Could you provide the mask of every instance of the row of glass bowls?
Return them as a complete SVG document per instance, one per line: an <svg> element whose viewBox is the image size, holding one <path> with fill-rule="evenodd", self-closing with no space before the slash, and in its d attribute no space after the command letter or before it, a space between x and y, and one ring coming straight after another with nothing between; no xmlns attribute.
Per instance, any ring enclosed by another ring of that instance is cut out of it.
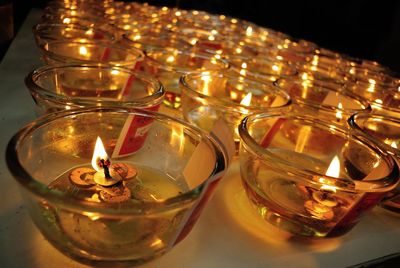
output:
<svg viewBox="0 0 400 268"><path fill-rule="evenodd" d="M315 237L334 237L345 233L355 225L363 214L394 190L399 178L399 169L393 156L397 157L398 127L398 81L386 67L374 62L355 59L319 47L315 44L304 40L296 40L284 34L238 19L204 12L111 1L50 1L41 23L34 27L35 40L47 65L33 70L24 80L35 102L38 114L45 115L24 128L10 141L7 151L7 160L10 170L22 186L23 195L34 221L48 240L64 253L82 261L140 263L163 254L184 238L192 228L216 185L228 168L230 156L226 144L233 141L237 146L234 153L239 154L243 184L250 201L267 221L294 234ZM48 187L58 177L73 167L90 163L95 140L101 135L107 152L114 152L128 121L134 130L133 143L143 141L136 151L115 161L133 163L139 167L148 167L185 184L185 190L178 194L149 201L109 204L89 201ZM223 138L208 133L216 126L224 125L229 131ZM391 201L389 208L398 209L398 203Z"/></svg>

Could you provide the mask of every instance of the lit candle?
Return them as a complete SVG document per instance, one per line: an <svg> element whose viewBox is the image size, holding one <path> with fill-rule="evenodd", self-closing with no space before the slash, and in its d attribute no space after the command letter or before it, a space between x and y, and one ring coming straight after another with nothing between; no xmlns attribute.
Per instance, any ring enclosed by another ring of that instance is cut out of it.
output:
<svg viewBox="0 0 400 268"><path fill-rule="evenodd" d="M81 167L73 169L69 175L70 180L76 187L83 188L94 191L92 198L94 201L115 202L121 202L129 200L131 197L131 190L121 181L126 181L135 178L137 174L136 168L131 165L123 163L119 163L111 165L111 162L105 150L100 137L98 137L96 143L92 159L92 165L93 169L88 167Z"/></svg>
<svg viewBox="0 0 400 268"><path fill-rule="evenodd" d="M106 186L111 186L123 180L122 174L118 173L112 166L110 169L110 161L100 137L97 137L96 143L92 159L92 167L97 171L94 175L94 182L99 185Z"/></svg>
<svg viewBox="0 0 400 268"><path fill-rule="evenodd" d="M319 178L319 182L323 184L320 188L320 190L316 190L312 191L311 195L311 199L305 202L305 207L308 212L312 215L318 219L323 220L330 220L334 218L334 213L333 208L338 205L337 199L334 194L336 193L336 186L332 186L332 181L326 178ZM338 178L340 173L340 162L338 156L335 156L332 160L326 172L327 176Z"/></svg>

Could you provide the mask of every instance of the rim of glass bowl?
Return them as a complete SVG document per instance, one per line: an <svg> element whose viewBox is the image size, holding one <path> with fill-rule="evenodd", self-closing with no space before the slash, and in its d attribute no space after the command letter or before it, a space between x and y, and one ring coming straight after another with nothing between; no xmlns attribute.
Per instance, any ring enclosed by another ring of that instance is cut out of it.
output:
<svg viewBox="0 0 400 268"><path fill-rule="evenodd" d="M230 60L228 60L232 70L238 73L242 70L241 64L246 63L252 64L253 62L258 61L258 62L270 64L271 66L275 64L283 64L284 68L288 69L289 74L275 74L271 72L270 73L262 71L256 71L246 68L246 76L248 72L249 76L257 77L270 76L276 76L278 80L282 77L285 78L296 77L299 73L297 68L295 64L289 61L281 60L274 60L268 57L257 57L251 58L244 56L237 55L233 55ZM238 60L240 63L239 65Z"/></svg>
<svg viewBox="0 0 400 268"><path fill-rule="evenodd" d="M128 108L134 107L137 108L143 107L143 108L161 103L165 94L164 86L159 81L143 72L136 72L129 69L107 64L90 64L68 63L66 64L59 64L43 66L32 71L25 77L25 84L29 90L38 94L47 100L69 105L82 106L95 106L99 104L106 106L120 106ZM130 101L117 101L105 100L98 98L95 100L89 100L84 98L74 97L69 97L58 94L40 86L36 82L39 77L46 74L47 72L64 68L92 68L105 70L116 70L120 72L124 72L129 74L129 76L134 76L147 83L155 87L155 91L152 95Z"/></svg>
<svg viewBox="0 0 400 268"><path fill-rule="evenodd" d="M362 130L358 124L356 123L358 117L365 119L371 118L372 119L377 119L377 121L386 121L393 122L399 125L400 125L400 119L390 116L383 114L373 113L363 112L359 112L361 113L356 113L352 115L348 118L347 122L351 129L356 131L356 133L360 135L364 135L367 138L375 142L379 146L387 152L393 155L394 156L400 157L400 149L398 149L394 148L371 135Z"/></svg>
<svg viewBox="0 0 400 268"><path fill-rule="evenodd" d="M84 210L113 215L114 214L130 216L155 213L159 213L188 205L193 201L201 197L202 190L204 191L208 181L217 176L221 176L227 171L227 161L225 149L217 139L198 128L183 121L163 114L139 109L125 109L117 107L112 107L102 108L92 107L63 111L50 114L40 117L21 129L12 137L7 146L6 153L6 161L10 171L13 176L18 183L32 194L63 207L67 207L71 210L80 211ZM196 134L199 138L199 142L206 142L216 155L216 162L213 170L209 177L193 189L182 194L159 201L149 201L136 204L104 203L92 202L75 197L62 192L49 189L45 184L39 182L28 173L20 162L17 151L21 142L39 128L61 118L72 117L82 114L98 113L99 112L122 113L128 114L133 113L169 123L178 123Z"/></svg>
<svg viewBox="0 0 400 268"><path fill-rule="evenodd" d="M44 55L60 63L66 63L70 62L79 63L94 63L98 64L101 63L105 63L117 66L124 67L133 65L137 62L142 61L145 57L144 53L140 50L136 48L132 47L128 48L120 45L117 45L109 41L102 41L98 40L89 42L82 42L71 40L55 40L46 43L40 47L40 49ZM52 52L47 49L48 44L58 45L59 44L72 44L78 46L96 46L103 47L103 49L109 48L114 49L121 51L125 53L131 54L137 56L133 59L128 61L122 60L103 61L87 60L79 59L59 54Z"/></svg>
<svg viewBox="0 0 400 268"><path fill-rule="evenodd" d="M66 24L57 22L42 22L37 24L32 27L32 31L35 37L37 36L38 37L42 39L51 40L69 40L79 38L83 38L85 37L64 38L60 38L60 36L55 37L50 35L51 34L41 34L42 31L46 31L50 28L67 28L76 29L84 31L94 30L94 32L99 32L107 37L105 40L111 41L109 42L115 41L116 38L114 34L110 32L108 32L95 26L93 27L89 27L85 26L75 23L70 23Z"/></svg>
<svg viewBox="0 0 400 268"><path fill-rule="evenodd" d="M354 79L354 83L364 85L369 85L371 80L375 81L375 85L379 87L388 88L392 88L392 90L397 90L400 86L400 74L396 72L389 69L383 71L379 70L369 69L368 66L357 65L355 66L348 66L348 70L347 70ZM370 75L374 75L378 77L378 79L373 79L375 78ZM384 79L384 81L380 80L379 81L380 77ZM354 74L349 71L353 70Z"/></svg>
<svg viewBox="0 0 400 268"><path fill-rule="evenodd" d="M206 99L210 103L216 106L230 109L237 112L243 113L243 110L246 110L251 113L260 113L267 110L272 110L285 109L292 104L292 100L290 96L283 90L272 83L269 83L247 77L237 76L232 75L225 72L211 71L206 71L202 73L191 73L180 76L180 82L183 86L184 90L192 97ZM193 88L188 82L187 79L195 78L196 79L204 75L212 77L226 77L229 79L240 80L241 82L245 81L249 81L252 83L256 83L260 84L264 87L269 86L274 89L274 91L280 94L280 96L287 100L287 101L284 105L275 107L248 106L222 99L203 94L198 91L197 88Z"/></svg>
<svg viewBox="0 0 400 268"><path fill-rule="evenodd" d="M366 99L359 96L353 93L346 89L345 84L338 84L331 81L320 80L319 79L315 79L311 80L305 80L310 81L314 84L317 83L317 87L336 92L344 96L349 97L357 102L361 106L365 109L356 109L340 108L336 106L333 106L315 102L308 101L304 99L300 98L292 98L294 104L306 105L314 108L326 111L334 112L338 110L345 114L350 115L359 112L368 111L372 110L370 103ZM289 81L298 84L302 82L296 78L280 78L272 83L279 87L279 81ZM335 86L340 86L342 89L336 89Z"/></svg>
<svg viewBox="0 0 400 268"><path fill-rule="evenodd" d="M241 122L238 127L239 135L241 139L241 144L251 153L275 165L279 166L278 169L294 174L295 176L304 180L310 185L321 186L323 184L312 178L322 178L335 181L335 187L341 191L353 193L362 192L366 192L368 191L357 189L353 189L345 182L350 179L337 178L318 173L311 170L306 169L302 166L286 161L282 158L278 157L267 149L259 145L252 137L249 133L247 126L253 122L253 121L272 118L288 118L291 120L301 120L306 122L310 125L317 125L332 133L334 131L349 138L355 139L375 152L380 155L382 159L391 169L390 173L386 176L372 181L357 181L364 186L363 189L370 189L370 192L384 192L389 188L393 188L397 183L399 179L399 166L390 154L388 154L372 141L363 136L352 134L343 127L333 125L318 119L299 115L287 115L280 113L263 113L261 114L255 114L246 116Z"/></svg>
<svg viewBox="0 0 400 268"><path fill-rule="evenodd" d="M138 34L143 37L149 39L153 39L156 41L160 39L161 38L170 39L174 39L178 44L184 48L189 49L193 48L192 44L183 39L179 37L177 33L166 30L163 30L163 32L160 32L157 36L152 34L151 32L140 33L140 32L134 33L136 32L125 32L122 36L122 41L126 42L128 46L133 46L136 44L146 45L150 43L142 42L139 38L138 40L134 40L134 39L130 37L135 34ZM163 47L160 45L152 45L152 44L148 46L152 48L156 48Z"/></svg>
<svg viewBox="0 0 400 268"><path fill-rule="evenodd" d="M167 47L163 48L152 48L145 51L144 53L148 63L151 65L155 65L160 68L167 71L182 73L184 74L189 73L197 73L204 72L206 69L194 69L192 68L171 66L157 60L148 55L152 52L154 51L157 52L173 52L179 54L179 55L192 56L208 60L212 59L218 62L222 66L220 70L225 70L229 69L230 65L226 60L217 58L204 53L195 53L189 50L182 50L176 49L172 47Z"/></svg>

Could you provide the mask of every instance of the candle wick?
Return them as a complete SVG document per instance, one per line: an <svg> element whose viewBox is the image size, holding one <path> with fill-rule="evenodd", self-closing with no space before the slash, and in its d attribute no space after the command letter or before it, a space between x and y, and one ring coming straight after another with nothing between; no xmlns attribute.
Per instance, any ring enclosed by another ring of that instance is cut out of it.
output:
<svg viewBox="0 0 400 268"><path fill-rule="evenodd" d="M111 176L109 170L110 161L108 160L100 159L99 164L99 166L103 168L104 172L105 178L111 178Z"/></svg>

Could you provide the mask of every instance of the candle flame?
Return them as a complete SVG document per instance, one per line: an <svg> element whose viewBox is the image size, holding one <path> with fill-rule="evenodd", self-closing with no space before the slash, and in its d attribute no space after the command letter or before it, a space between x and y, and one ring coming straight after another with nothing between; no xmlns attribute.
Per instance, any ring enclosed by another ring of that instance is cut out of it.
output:
<svg viewBox="0 0 400 268"><path fill-rule="evenodd" d="M391 144L391 147L397 149L398 148L396 142L393 141Z"/></svg>
<svg viewBox="0 0 400 268"><path fill-rule="evenodd" d="M252 97L252 93L250 91L242 100L240 103L241 105L248 106L250 105Z"/></svg>
<svg viewBox="0 0 400 268"><path fill-rule="evenodd" d="M175 57L172 55L168 56L169 57L165 60L170 63L171 63L175 61Z"/></svg>
<svg viewBox="0 0 400 268"><path fill-rule="evenodd" d="M203 76L201 78L204 82L203 90L203 94L208 95L210 94L209 88L209 84L211 79L210 74L209 72L202 72Z"/></svg>
<svg viewBox="0 0 400 268"><path fill-rule="evenodd" d="M273 65L272 68L273 71L278 72L279 72L281 68L279 68L281 67L277 65Z"/></svg>
<svg viewBox="0 0 400 268"><path fill-rule="evenodd" d="M100 137L97 137L97 138L93 155L91 163L93 168L100 173L101 169L98 164L98 163L100 159L106 160L110 159L109 158L105 150L104 146Z"/></svg>
<svg viewBox="0 0 400 268"><path fill-rule="evenodd" d="M336 113L336 117L339 121L340 120L343 118L342 113L341 111L337 111ZM338 108L341 109L343 109L343 106L341 102L338 103Z"/></svg>
<svg viewBox="0 0 400 268"><path fill-rule="evenodd" d="M338 156L335 156L332 160L325 174L328 176L336 178L338 178L340 174L340 162ZM334 192L336 192L336 187L328 184L325 184L321 186L322 191L323 190L328 190ZM321 178L318 180L322 183L327 183L327 179Z"/></svg>
<svg viewBox="0 0 400 268"><path fill-rule="evenodd" d="M253 32L253 30L251 26L250 26L248 27L247 27L246 31L246 35L249 36L251 36Z"/></svg>
<svg viewBox="0 0 400 268"><path fill-rule="evenodd" d="M317 66L318 65L318 61L319 57L316 55L315 54L311 63L313 66Z"/></svg>
<svg viewBox="0 0 400 268"><path fill-rule="evenodd" d="M79 49L79 54L85 56L83 55L87 55L88 52L86 47L84 46L80 46Z"/></svg>
<svg viewBox="0 0 400 268"><path fill-rule="evenodd" d="M68 24L71 23L71 19L67 17L68 18L64 18L63 21L64 24Z"/></svg>

